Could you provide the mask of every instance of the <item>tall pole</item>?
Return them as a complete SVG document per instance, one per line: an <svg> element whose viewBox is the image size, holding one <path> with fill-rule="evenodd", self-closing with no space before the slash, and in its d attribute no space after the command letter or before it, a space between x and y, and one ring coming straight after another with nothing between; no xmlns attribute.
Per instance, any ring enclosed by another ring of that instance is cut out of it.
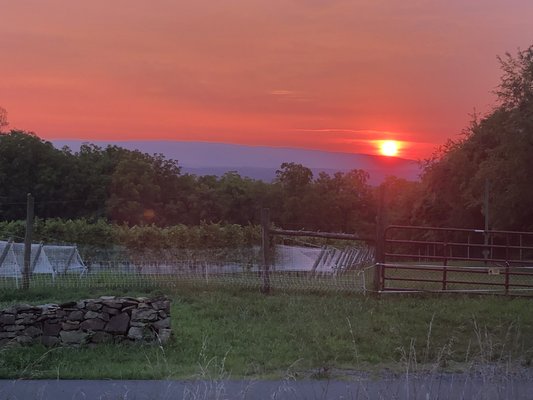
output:
<svg viewBox="0 0 533 400"><path fill-rule="evenodd" d="M27 195L27 205L25 234L24 245L24 264L22 282L22 289L29 289L30 278L31 274L31 246L33 230L34 210L34 200L31 194L29 192Z"/></svg>
<svg viewBox="0 0 533 400"><path fill-rule="evenodd" d="M265 294L269 293L271 288L270 283L270 220L270 210L265 208L261 210L262 241L262 274L263 280L261 288L261 292Z"/></svg>
<svg viewBox="0 0 533 400"><path fill-rule="evenodd" d="M488 248L489 242L489 197L490 185L489 180L487 177L485 181L484 202L484 218L485 222L484 231L484 244L483 255L486 263L490 253L489 246Z"/></svg>
<svg viewBox="0 0 533 400"><path fill-rule="evenodd" d="M485 181L484 205L485 228L485 231L488 232L489 230L489 198L490 184L488 178Z"/></svg>
<svg viewBox="0 0 533 400"><path fill-rule="evenodd" d="M382 265L385 261L385 226L386 222L385 211L385 186L381 185L379 189L378 210L376 225L376 244L375 261L376 265L374 269L374 291L378 293L383 290L383 283L382 279L383 273L383 267Z"/></svg>

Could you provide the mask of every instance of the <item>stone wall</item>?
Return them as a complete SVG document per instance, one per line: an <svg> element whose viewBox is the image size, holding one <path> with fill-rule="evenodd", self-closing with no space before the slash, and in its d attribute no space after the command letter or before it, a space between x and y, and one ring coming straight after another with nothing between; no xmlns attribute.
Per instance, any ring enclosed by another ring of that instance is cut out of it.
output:
<svg viewBox="0 0 533 400"><path fill-rule="evenodd" d="M164 297L152 299L142 298L103 296L99 298L61 304L49 304L38 306L32 306L24 304L14 306L0 311L0 347L9 344L16 344L27 345L37 343L41 343L47 346L62 345L90 345L98 343L145 342L165 343L171 336L170 311L170 301Z"/></svg>

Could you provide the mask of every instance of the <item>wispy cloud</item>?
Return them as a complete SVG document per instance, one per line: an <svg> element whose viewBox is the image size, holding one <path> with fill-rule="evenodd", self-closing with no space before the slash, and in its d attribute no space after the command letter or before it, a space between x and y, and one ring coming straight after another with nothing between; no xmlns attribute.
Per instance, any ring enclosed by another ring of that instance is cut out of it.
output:
<svg viewBox="0 0 533 400"><path fill-rule="evenodd" d="M269 94L277 96L286 96L291 95L295 92L287 90L286 90L273 90L269 92Z"/></svg>
<svg viewBox="0 0 533 400"><path fill-rule="evenodd" d="M299 128L293 129L291 130L295 131L310 132L325 132L323 133L332 132L354 133L385 134L392 135L396 135L397 133L386 131L375 130L369 129L356 129L334 128L311 129Z"/></svg>
<svg viewBox="0 0 533 400"><path fill-rule="evenodd" d="M462 130L472 108L491 107L490 88L497 84L499 72L496 55L531 45L533 2L529 0L488 1L482 6L462 0L437 1L419 0L233 0L229 2L206 0L157 2L157 6L143 0L129 0L127 8L120 2L94 0L87 2L27 0L2 2L2 22L0 26L0 47L7 62L0 63L1 105L9 110L11 123L46 137L71 137L81 132L89 139L135 136L182 140L212 140L341 150L355 141L394 139L416 144L427 154L426 147L438 145Z"/></svg>

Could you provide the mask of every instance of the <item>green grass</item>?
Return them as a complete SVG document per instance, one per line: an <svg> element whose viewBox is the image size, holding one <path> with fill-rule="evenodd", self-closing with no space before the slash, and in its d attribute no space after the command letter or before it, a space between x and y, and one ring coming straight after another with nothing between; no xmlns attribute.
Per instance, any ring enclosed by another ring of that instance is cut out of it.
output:
<svg viewBox="0 0 533 400"><path fill-rule="evenodd" d="M521 298L448 296L437 297L387 296L379 299L346 293L310 293L279 291L266 297L254 290L189 286L184 285L169 293L167 289L63 289L55 292L49 288L34 289L27 292L11 290L0 292L0 305L16 302L38 304L94 297L105 294L128 295L157 295L165 291L172 299L172 321L175 337L165 346L104 345L93 348L46 348L39 346L0 349L0 378L14 378L153 379L203 377L282 377L288 375L298 377L322 377L335 370L379 370L385 367L400 370L415 364L421 368L468 368L474 364L499 363L528 366L533 356L533 315L530 311L531 300Z"/></svg>
<svg viewBox="0 0 533 400"><path fill-rule="evenodd" d="M210 273L206 274L193 272L176 274L143 274L125 273L109 271L80 276L74 274L60 275L52 279L51 275L40 275L36 274L31 277L31 288L38 291L62 291L75 289L85 291L91 288L98 290L105 288L109 290L119 290L125 287L136 288L140 290L147 290L154 287L159 287L165 290L174 290L185 286L203 288L207 287L224 289L230 287L236 287L248 289L259 289L263 282L262 276L257 272L221 273L223 274ZM270 273L270 279L271 287L278 290L291 290L332 292L330 291L362 292L364 284L371 281L373 270L364 271L348 271L338 275L314 275L306 271L296 272L274 271ZM11 278L1 278L0 283L0 290L12 291L20 286L21 282Z"/></svg>
<svg viewBox="0 0 533 400"><path fill-rule="evenodd" d="M487 291L505 293L506 269L501 265L490 265L486 266L479 262L470 264L454 262L447 266L453 271L446 271L446 290L455 291ZM442 282L444 274L442 264L424 263L397 263L385 268L385 288L410 289L415 290L438 291L442 290ZM509 270L508 290L509 294L528 295L533 294L533 275L524 275L532 273L530 269L512 266ZM427 270L416 269L427 267ZM431 282L419 280L430 280Z"/></svg>

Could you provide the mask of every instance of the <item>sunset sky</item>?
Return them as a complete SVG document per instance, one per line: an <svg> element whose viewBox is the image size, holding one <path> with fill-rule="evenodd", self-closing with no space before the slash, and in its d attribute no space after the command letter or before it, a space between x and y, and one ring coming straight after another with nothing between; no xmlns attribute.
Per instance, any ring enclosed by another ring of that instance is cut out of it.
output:
<svg viewBox="0 0 533 400"><path fill-rule="evenodd" d="M529 0L397 0L153 0L74 1L70 0L0 0L0 105L8 111L10 127L33 131L45 139L124 140L188 140L305 148L358 153L376 153L382 140L400 140L400 156L415 159L429 156L435 147L460 134L475 110L483 115L496 103L492 91L499 82L500 71L497 56L533 45L533 1Z"/></svg>

